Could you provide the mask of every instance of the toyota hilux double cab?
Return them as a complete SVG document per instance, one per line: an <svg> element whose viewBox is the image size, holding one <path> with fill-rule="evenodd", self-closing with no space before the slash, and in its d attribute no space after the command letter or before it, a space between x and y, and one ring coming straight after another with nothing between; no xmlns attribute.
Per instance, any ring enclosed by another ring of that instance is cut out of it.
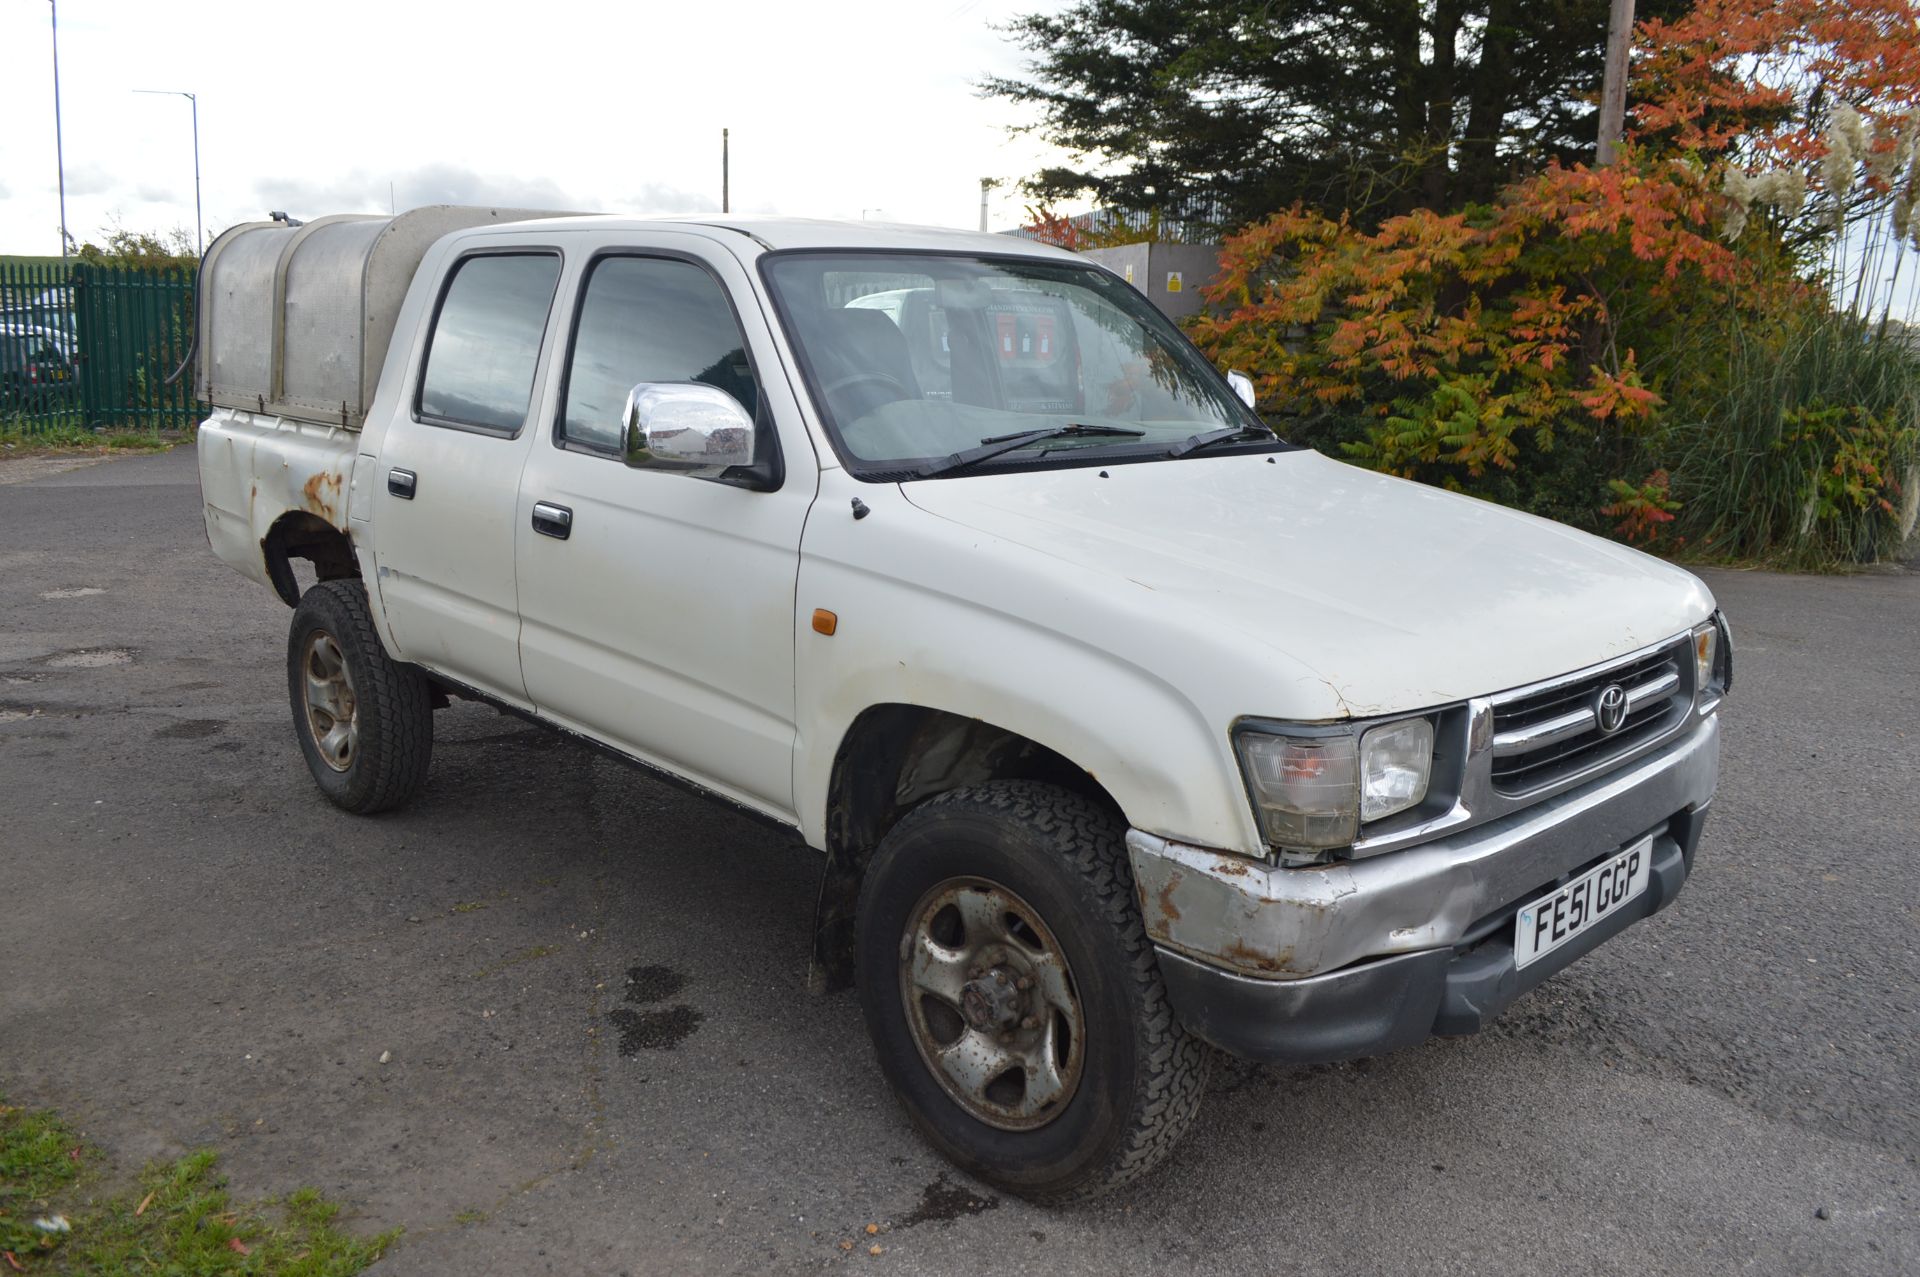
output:
<svg viewBox="0 0 1920 1277"><path fill-rule="evenodd" d="M1008 237L867 224L717 218L649 220L440 208L230 229L207 252L200 285L198 458L212 550L292 608L285 666L294 735L321 793L352 813L394 809L427 784L436 706L474 699L562 731L792 830L825 857L813 963L821 987L856 984L881 1071L926 1139L980 1179L1043 1202L1088 1197L1142 1174L1193 1119L1215 1049L1263 1062L1334 1062L1475 1031L1550 975L1671 902L1687 880L1717 779L1718 711L1732 679L1731 635L1700 580L1643 554L1532 516L1343 464L1279 438L1253 409L1251 383L1219 372L1129 284L1067 252Z"/></svg>

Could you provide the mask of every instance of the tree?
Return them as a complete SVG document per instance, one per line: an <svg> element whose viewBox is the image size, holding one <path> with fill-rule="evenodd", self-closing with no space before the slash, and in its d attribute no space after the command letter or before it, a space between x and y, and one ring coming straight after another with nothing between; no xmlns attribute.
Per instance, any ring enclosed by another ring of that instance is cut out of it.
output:
<svg viewBox="0 0 1920 1277"><path fill-rule="evenodd" d="M1215 363L1252 374L1265 412L1283 420L1288 435L1376 468L1456 488L1636 540L1811 566L1872 561L1901 545L1900 505L1920 471L1920 359L1889 331L1901 266L1920 244L1920 0L1702 0L1682 19L1640 25L1633 131L1615 166L1551 165L1508 182L1494 200L1448 213L1419 209L1366 224L1295 205L1226 238L1220 278L1204 291L1212 307L1187 328Z"/></svg>
<svg viewBox="0 0 1920 1277"><path fill-rule="evenodd" d="M192 235L182 227L160 234L130 231L116 222L101 229L103 245L90 240L80 246L74 255L85 264L148 270L176 269L194 271L199 259L194 250Z"/></svg>
<svg viewBox="0 0 1920 1277"><path fill-rule="evenodd" d="M1444 211L1491 199L1508 180L1551 163L1590 159L1596 124L1594 109L1603 66L1608 0L1081 0L1063 13L1023 15L1008 27L1012 38L1033 55L1026 78L991 77L983 92L1040 109L1031 128L1075 156L1077 166L1046 169L1028 181L1029 192L1046 202L1091 192L1106 205L1129 209L1207 207L1222 226L1239 225L1297 202L1371 223L1419 206ZM1643 19L1684 12L1685 0L1640 0Z"/></svg>

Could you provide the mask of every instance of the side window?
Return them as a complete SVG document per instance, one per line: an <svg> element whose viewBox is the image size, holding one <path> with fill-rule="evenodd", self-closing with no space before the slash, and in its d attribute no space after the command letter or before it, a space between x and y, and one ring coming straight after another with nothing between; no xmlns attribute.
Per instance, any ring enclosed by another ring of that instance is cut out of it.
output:
<svg viewBox="0 0 1920 1277"><path fill-rule="evenodd" d="M701 382L728 392L752 415L757 411L757 391L742 336L720 283L703 269L688 262L661 258L615 256L599 259L592 268L586 284L570 359L560 434L563 441L605 451L617 450L621 436L620 412L633 385L642 382Z"/></svg>
<svg viewBox="0 0 1920 1277"><path fill-rule="evenodd" d="M509 433L517 432L527 419L540 347L561 265L557 254L486 254L461 261L446 289L431 337L417 405L422 417Z"/></svg>

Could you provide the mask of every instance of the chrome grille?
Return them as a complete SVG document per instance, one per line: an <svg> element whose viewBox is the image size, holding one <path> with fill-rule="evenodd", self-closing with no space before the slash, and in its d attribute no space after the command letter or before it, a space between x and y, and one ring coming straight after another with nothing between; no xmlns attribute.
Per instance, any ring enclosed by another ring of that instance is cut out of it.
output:
<svg viewBox="0 0 1920 1277"><path fill-rule="evenodd" d="M1493 698L1492 784L1497 793L1517 797L1552 786L1632 753L1674 729L1688 714L1692 701L1690 649L1685 637L1652 650ZM1603 690L1617 684L1626 694L1626 714L1616 731L1602 732L1595 707Z"/></svg>

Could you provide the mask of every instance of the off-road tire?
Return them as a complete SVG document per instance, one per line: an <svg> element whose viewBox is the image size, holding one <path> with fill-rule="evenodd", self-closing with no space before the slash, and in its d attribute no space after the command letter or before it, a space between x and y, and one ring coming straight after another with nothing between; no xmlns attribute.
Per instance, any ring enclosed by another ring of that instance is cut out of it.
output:
<svg viewBox="0 0 1920 1277"><path fill-rule="evenodd" d="M1168 1155L1198 1112L1212 1058L1210 1049L1187 1033L1174 1014L1135 900L1121 821L1092 801L1056 786L1026 781L996 781L959 789L930 799L903 818L883 839L866 871L859 904L857 974L863 1009L883 1072L918 1130L948 1159L979 1179L1038 1203L1057 1204L1096 1197L1141 1177ZM903 997L901 965L912 913L926 892L947 879L974 875L1010 889L1039 913L1067 957L1082 1006L1085 1060L1077 1087L1059 1115L1038 1129L1006 1130L982 1121L949 1096L916 1047Z"/></svg>
<svg viewBox="0 0 1920 1277"><path fill-rule="evenodd" d="M318 788L336 805L355 814L372 814L403 806L422 788L429 769L432 743L431 687L420 669L391 659L373 626L364 587L358 579L320 582L303 593L292 618L287 655L288 687L296 737ZM324 760L308 726L303 662L309 638L316 629L325 630L336 642L355 693L358 739L347 770L337 770Z"/></svg>

